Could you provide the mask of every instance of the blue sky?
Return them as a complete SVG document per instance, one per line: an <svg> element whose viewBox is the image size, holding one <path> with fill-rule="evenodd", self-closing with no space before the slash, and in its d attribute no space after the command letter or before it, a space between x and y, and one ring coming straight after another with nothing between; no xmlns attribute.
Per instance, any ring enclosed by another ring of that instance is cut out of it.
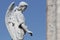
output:
<svg viewBox="0 0 60 40"><path fill-rule="evenodd" d="M14 1L17 6L19 3L19 2L24 1L28 3L28 7L26 11L23 13L25 17L26 21L26 25L29 27L27 28L33 32L33 36L32 37L28 34L25 35L24 38L25 36L24 40L46 40L46 0L4 0L0 0L0 40L11 40L11 38L7 30L5 23L5 17L6 11L9 5L12 1Z"/></svg>

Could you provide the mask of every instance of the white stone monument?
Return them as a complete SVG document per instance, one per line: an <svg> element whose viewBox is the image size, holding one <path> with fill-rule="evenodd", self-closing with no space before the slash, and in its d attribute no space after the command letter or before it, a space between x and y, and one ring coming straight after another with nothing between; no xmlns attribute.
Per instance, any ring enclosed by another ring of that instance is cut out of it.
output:
<svg viewBox="0 0 60 40"><path fill-rule="evenodd" d="M9 32L12 39L13 40L23 40L24 36L26 33L26 32L30 34L32 37L32 32L28 30L26 24L25 23L25 19L23 13L26 9L28 5L27 3L22 1L23 2L20 2L18 6L15 6L15 3L13 1L8 8L5 16L5 20L6 26Z"/></svg>

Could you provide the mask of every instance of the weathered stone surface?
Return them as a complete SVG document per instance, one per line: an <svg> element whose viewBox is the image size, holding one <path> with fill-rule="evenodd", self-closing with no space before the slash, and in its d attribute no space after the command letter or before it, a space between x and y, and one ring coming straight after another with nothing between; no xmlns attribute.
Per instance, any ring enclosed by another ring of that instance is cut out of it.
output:
<svg viewBox="0 0 60 40"><path fill-rule="evenodd" d="M60 40L60 0L47 0L47 40Z"/></svg>

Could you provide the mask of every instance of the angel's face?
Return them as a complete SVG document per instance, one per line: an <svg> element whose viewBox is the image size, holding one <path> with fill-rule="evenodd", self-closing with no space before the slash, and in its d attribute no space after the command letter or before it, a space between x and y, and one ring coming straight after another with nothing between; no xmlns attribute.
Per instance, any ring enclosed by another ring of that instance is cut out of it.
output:
<svg viewBox="0 0 60 40"><path fill-rule="evenodd" d="M19 7L21 11L25 11L27 7L27 5L22 5Z"/></svg>

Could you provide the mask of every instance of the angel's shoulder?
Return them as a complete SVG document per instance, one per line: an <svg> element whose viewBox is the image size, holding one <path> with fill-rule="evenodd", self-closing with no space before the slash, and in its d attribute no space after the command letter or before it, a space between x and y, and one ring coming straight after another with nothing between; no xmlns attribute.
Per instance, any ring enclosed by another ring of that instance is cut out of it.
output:
<svg viewBox="0 0 60 40"><path fill-rule="evenodd" d="M14 9L17 9L18 7L19 6L15 6Z"/></svg>
<svg viewBox="0 0 60 40"><path fill-rule="evenodd" d="M17 9L19 7L15 6L13 10L13 11Z"/></svg>

